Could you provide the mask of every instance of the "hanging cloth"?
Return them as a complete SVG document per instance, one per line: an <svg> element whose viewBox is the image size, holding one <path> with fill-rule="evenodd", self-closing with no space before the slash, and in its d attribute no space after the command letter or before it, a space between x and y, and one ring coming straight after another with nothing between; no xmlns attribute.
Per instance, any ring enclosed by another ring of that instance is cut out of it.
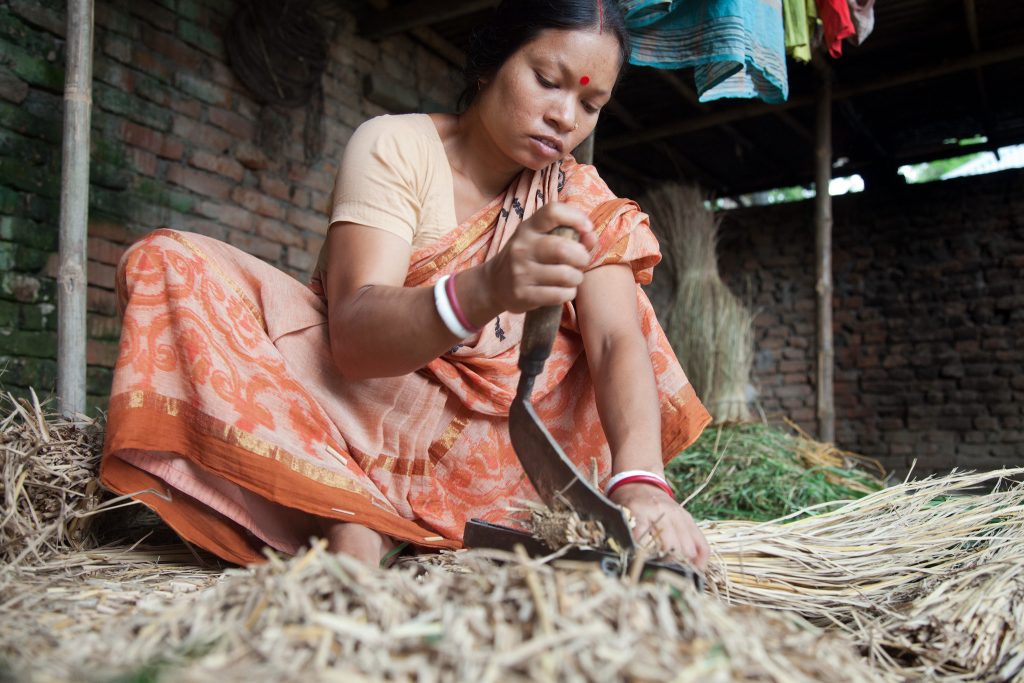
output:
<svg viewBox="0 0 1024 683"><path fill-rule="evenodd" d="M842 56L842 40L857 33L850 15L850 10L847 0L816 0L819 14L823 24L826 44L831 57L837 59Z"/></svg>
<svg viewBox="0 0 1024 683"><path fill-rule="evenodd" d="M873 9L875 0L847 0L853 24L855 28L855 35L851 36L848 40L855 45L861 45L867 37L871 34L874 24L874 14Z"/></svg>
<svg viewBox="0 0 1024 683"><path fill-rule="evenodd" d="M630 62L637 65L667 69L694 68L695 84L701 103L724 98L759 98L768 103L783 103L788 97L788 80L786 68L782 0L625 0L622 4L633 42L633 49Z"/></svg>
<svg viewBox="0 0 1024 683"><path fill-rule="evenodd" d="M811 49L812 39L817 22L817 10L813 0L783 0L783 12L786 53L798 61L808 64L811 60Z"/></svg>

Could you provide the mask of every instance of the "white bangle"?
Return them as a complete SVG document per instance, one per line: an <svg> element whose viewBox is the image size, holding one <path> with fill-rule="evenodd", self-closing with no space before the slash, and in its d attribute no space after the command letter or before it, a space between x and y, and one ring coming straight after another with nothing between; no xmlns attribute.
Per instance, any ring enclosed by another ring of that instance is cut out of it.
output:
<svg viewBox="0 0 1024 683"><path fill-rule="evenodd" d="M455 336L461 340L467 339L474 336L474 332L463 327L459 321L449 301L445 286L446 282L450 276L446 275L440 278L435 284L433 289L435 306L437 311L448 330Z"/></svg>
<svg viewBox="0 0 1024 683"><path fill-rule="evenodd" d="M604 491L606 496L622 480L632 477L641 477L655 479L663 483L667 487L669 486L665 478L649 471L643 470L628 470L619 473L611 477L605 487Z"/></svg>

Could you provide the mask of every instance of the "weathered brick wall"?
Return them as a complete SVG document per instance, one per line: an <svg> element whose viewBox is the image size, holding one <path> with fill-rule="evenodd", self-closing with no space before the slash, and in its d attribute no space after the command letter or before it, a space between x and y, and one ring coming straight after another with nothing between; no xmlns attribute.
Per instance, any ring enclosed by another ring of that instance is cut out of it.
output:
<svg viewBox="0 0 1024 683"><path fill-rule="evenodd" d="M227 63L221 33L239 4L234 0L99 0L96 5L88 280L88 392L91 405L101 405L109 390L119 334L114 288L115 266L127 246L154 227L165 226L215 236L258 256L301 279L307 277L327 229L327 206L341 152L355 127L366 119L389 111L364 98L364 79L371 74L376 87L415 110L450 109L460 88L457 74L449 65L403 35L373 43L357 37L354 17L344 9L361 3L349 2L326 26L331 45L329 66L324 77L324 143L317 161L306 162L303 145L305 109L276 110L284 136L279 154L258 145L261 108L236 78ZM56 318L54 281L58 222L64 61L64 2L60 0L0 0L0 335L0 385L17 393L32 385L45 394L55 387Z"/></svg>
<svg viewBox="0 0 1024 683"><path fill-rule="evenodd" d="M834 198L834 259L837 440L840 446L879 458L889 467L904 472L916 457L916 472L947 472L951 467L987 469L1024 460L1024 171L1011 172ZM756 378L762 407L771 417L790 416L814 433L815 322L813 201L738 211L725 214L720 252L722 276L760 311L757 320Z"/></svg>

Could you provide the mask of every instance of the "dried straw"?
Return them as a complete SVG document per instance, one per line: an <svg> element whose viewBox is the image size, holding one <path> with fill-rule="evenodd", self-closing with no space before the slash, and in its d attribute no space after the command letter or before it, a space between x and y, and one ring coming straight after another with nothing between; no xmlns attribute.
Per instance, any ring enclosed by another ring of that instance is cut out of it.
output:
<svg viewBox="0 0 1024 683"><path fill-rule="evenodd" d="M963 674L966 680L982 680L1009 664L1024 640L1024 610L1009 601L1024 588L1024 485L1014 482L983 495L966 493L1024 476L1024 467L979 474L954 473L945 477L906 482L849 502L819 506L819 513L788 523L711 522L704 529L714 552L709 579L718 594L729 603L753 605L797 613L820 625L831 624L850 634L880 669L901 672ZM930 637L935 624L941 624L943 638ZM978 611L979 603L991 611Z"/></svg>
<svg viewBox="0 0 1024 683"><path fill-rule="evenodd" d="M751 420L747 396L753 361L754 346L753 315L720 279L717 263L718 219L705 204L704 193L695 185L668 184L652 190L641 200L641 204L650 216L652 228L660 238L664 260L660 266L671 284L668 309L662 316L667 335L697 393L718 424Z"/></svg>
<svg viewBox="0 0 1024 683"><path fill-rule="evenodd" d="M0 404L6 417L0 423L0 498L3 502L3 510L0 514L0 563L10 568L30 556L39 559L43 554L65 548L84 548L92 543L91 515L99 505L101 492L97 476L102 436L102 426L84 416L68 419L45 413L35 393L31 391L31 402L17 400L10 393L0 394Z"/></svg>
<svg viewBox="0 0 1024 683"><path fill-rule="evenodd" d="M252 570L229 570L220 578L176 565L162 565L158 572L129 564L82 581L61 581L59 572L40 572L38 586L26 585L17 599L0 607L0 651L28 681L69 680L90 671L96 678L132 673L168 681L233 680L551 681L710 681L763 680L767 681L878 680L876 675L841 634L829 634L797 618L728 605L696 593L690 583L666 572L638 585L604 576L592 565L557 567L504 553L472 551L447 556L461 571L409 562L389 571L368 568L349 558L325 553L320 545L290 561L276 559Z"/></svg>
<svg viewBox="0 0 1024 683"><path fill-rule="evenodd" d="M646 582L604 576L595 567L555 559L547 563L496 552L461 552L404 562L391 571L370 569L350 559L325 553L322 544L287 562L273 555L265 566L227 570L183 546L87 548L82 525L68 526L98 509L86 493L95 465L72 466L96 461L100 443L86 426L45 415L37 403L16 405L3 424L4 563L0 567L0 677L29 681L104 680L123 673L130 680L418 680L720 681L905 680L1009 681L1024 670L1024 489L1024 468L906 482L852 501L825 504L774 522L711 522L702 524L714 551L707 595L695 595L690 583L665 572Z"/></svg>

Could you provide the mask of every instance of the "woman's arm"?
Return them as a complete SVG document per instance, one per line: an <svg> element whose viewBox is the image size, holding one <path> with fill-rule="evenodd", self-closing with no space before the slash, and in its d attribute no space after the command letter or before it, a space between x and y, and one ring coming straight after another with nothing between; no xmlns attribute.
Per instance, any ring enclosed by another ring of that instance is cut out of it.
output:
<svg viewBox="0 0 1024 683"><path fill-rule="evenodd" d="M660 405L646 341L640 328L633 275L630 266L623 264L600 266L587 273L578 291L576 307L601 421L613 455L613 472L640 469L662 475Z"/></svg>
<svg viewBox="0 0 1024 683"><path fill-rule="evenodd" d="M331 227L325 244L327 269L323 282L327 294L330 343L334 363L343 376L354 379L403 375L416 371L460 341L444 325L435 307L432 287L403 288L412 247L400 237L380 229L352 223L339 223ZM456 296L469 322L479 327L503 312L520 312L573 299L583 277L582 270L589 262L588 248L594 245L593 226L581 210L565 203L550 203L517 227L515 235L492 260L460 272L456 280ZM569 225L581 233L582 244L547 234L558 225Z"/></svg>
<svg viewBox="0 0 1024 683"><path fill-rule="evenodd" d="M403 288L412 247L394 233L351 223L342 223L331 227L325 244L327 269L324 286L327 293L330 346L335 365L344 377L355 379L403 375L415 371L443 353L459 341L443 323L435 307L432 287ZM460 273L456 281L459 302L470 321L476 323L488 320L498 314L488 296L489 288L483 284L483 267L476 267Z"/></svg>
<svg viewBox="0 0 1024 683"><path fill-rule="evenodd" d="M611 449L613 471L644 470L663 476L661 441L660 407L656 382L645 338L640 327L636 299L636 287L630 265L616 264L599 267L587 272L579 289L576 303L578 319L594 387L600 419ZM664 551L686 559L703 570L709 553L707 541L689 514L661 489L644 483L633 483L617 487L612 497L615 502L631 510L637 522L634 534L637 539L650 532Z"/></svg>

